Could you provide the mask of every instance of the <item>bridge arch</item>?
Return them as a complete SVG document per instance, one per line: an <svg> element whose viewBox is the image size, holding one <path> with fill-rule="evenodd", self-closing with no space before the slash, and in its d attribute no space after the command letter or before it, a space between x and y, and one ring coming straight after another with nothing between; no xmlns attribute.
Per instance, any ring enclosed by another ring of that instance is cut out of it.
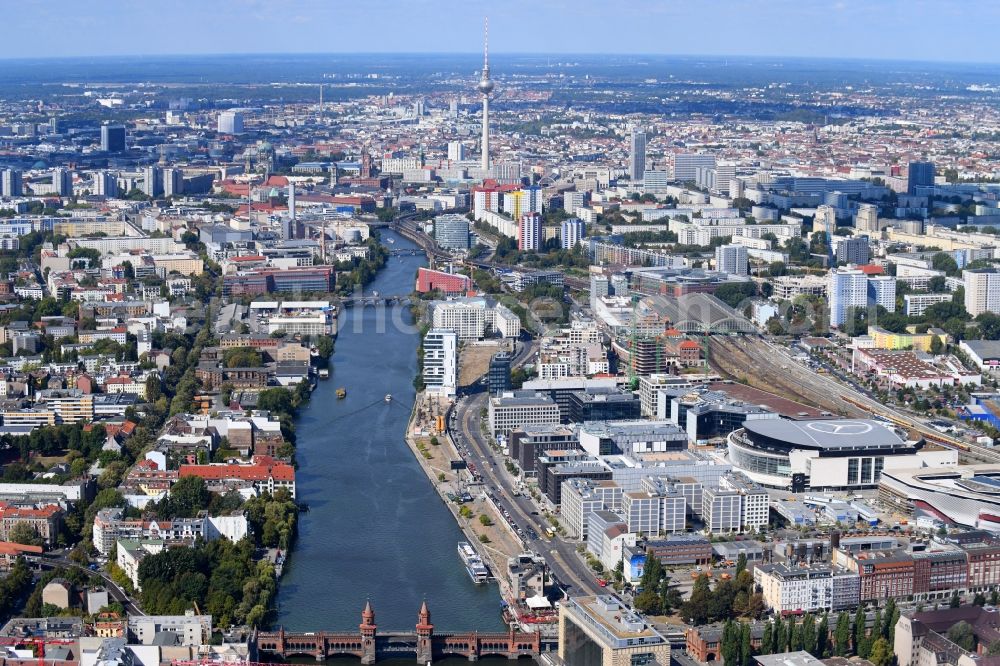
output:
<svg viewBox="0 0 1000 666"><path fill-rule="evenodd" d="M326 653L326 658L330 659L346 657L358 657L362 656L363 651L360 647L356 650L331 650Z"/></svg>
<svg viewBox="0 0 1000 666"><path fill-rule="evenodd" d="M297 657L315 657L317 653L323 653L322 648L312 650L292 649L286 649L284 653L285 659L291 659Z"/></svg>
<svg viewBox="0 0 1000 666"><path fill-rule="evenodd" d="M435 656L439 656L443 659L446 657L460 657L467 658L473 650L472 644L464 643L455 643L457 644L443 646L439 649L434 651Z"/></svg>

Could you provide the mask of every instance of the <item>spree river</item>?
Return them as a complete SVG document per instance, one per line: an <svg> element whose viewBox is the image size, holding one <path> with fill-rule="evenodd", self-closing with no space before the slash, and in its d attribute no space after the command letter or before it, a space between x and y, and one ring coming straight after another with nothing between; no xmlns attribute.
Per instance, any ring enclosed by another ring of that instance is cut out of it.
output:
<svg viewBox="0 0 1000 666"><path fill-rule="evenodd" d="M310 510L300 514L298 538L279 584L277 624L291 631L356 630L367 598L371 600L379 629L413 630L422 599L427 600L436 629L443 631L503 631L499 595L495 584L476 586L470 579L455 549L463 536L403 439L413 402L418 336L406 305L384 308L356 308L343 311L329 380L321 381L297 423L297 496ZM367 290L387 296L411 294L418 266L426 265L425 256L392 257ZM416 245L391 231L382 230L383 242L391 238L390 248L412 248ZM346 398L337 400L335 389L346 388ZM386 394L393 395L390 404L383 401Z"/></svg>

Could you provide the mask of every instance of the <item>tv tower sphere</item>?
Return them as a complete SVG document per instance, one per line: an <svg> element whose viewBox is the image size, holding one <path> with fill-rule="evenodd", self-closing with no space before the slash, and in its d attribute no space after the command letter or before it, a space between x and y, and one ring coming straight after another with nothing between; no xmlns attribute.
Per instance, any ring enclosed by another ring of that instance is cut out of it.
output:
<svg viewBox="0 0 1000 666"><path fill-rule="evenodd" d="M495 83L490 78L489 62L488 57L488 18L484 23L484 64L480 80L477 85L477 89L482 95L487 96L493 92Z"/></svg>

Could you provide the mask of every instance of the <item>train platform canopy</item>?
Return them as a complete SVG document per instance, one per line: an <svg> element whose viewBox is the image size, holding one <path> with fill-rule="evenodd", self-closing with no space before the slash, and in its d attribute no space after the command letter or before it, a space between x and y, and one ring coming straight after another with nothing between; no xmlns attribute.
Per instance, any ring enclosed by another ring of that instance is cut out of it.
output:
<svg viewBox="0 0 1000 666"><path fill-rule="evenodd" d="M735 309L710 294L695 292L676 297L659 295L646 297L643 301L664 320L670 322L671 327L683 333L719 334L738 333L752 334L757 332L755 325Z"/></svg>

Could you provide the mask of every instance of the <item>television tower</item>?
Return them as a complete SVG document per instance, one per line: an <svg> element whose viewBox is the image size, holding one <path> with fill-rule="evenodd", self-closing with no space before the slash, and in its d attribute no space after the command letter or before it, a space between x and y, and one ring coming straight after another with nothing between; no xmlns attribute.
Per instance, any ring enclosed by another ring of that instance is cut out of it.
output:
<svg viewBox="0 0 1000 666"><path fill-rule="evenodd" d="M477 88L481 95L482 99L482 168L487 176L491 166L489 150L489 97L494 89L494 83L490 78L488 59L488 17L484 25L484 65Z"/></svg>

